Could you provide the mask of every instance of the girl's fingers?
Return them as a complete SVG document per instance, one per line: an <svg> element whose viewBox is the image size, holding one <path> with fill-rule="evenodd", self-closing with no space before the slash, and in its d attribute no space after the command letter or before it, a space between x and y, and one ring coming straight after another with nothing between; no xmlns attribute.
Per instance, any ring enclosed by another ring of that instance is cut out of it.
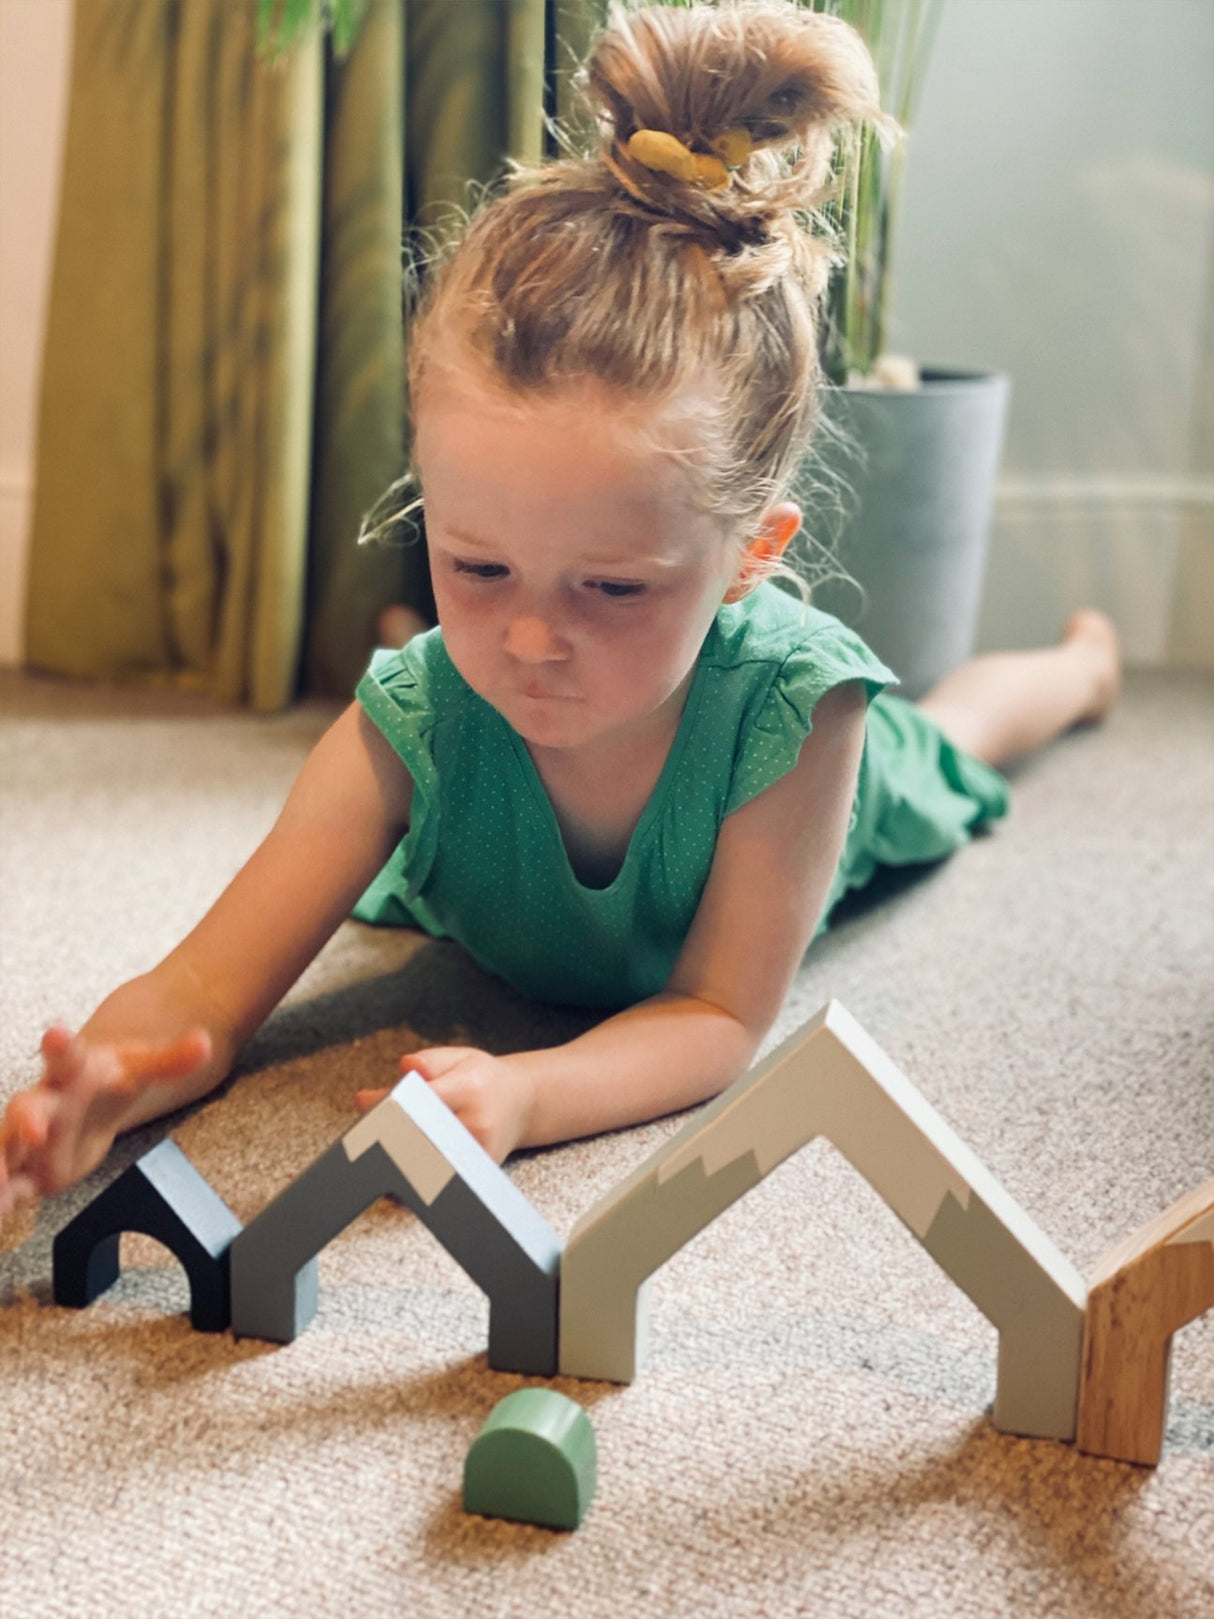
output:
<svg viewBox="0 0 1214 1619"><path fill-rule="evenodd" d="M474 1102L478 1094L474 1085L470 1088L466 1077L457 1074L441 1078L433 1084L434 1094L467 1125L468 1120L463 1117L463 1109L470 1102Z"/></svg>
<svg viewBox="0 0 1214 1619"><path fill-rule="evenodd" d="M478 1048L464 1047L432 1047L403 1055L400 1060L400 1073L418 1072L424 1080L433 1085L444 1101L454 1109L459 1098L463 1095L462 1076L448 1077L470 1059L487 1057ZM366 1112L389 1094L389 1089L357 1091L355 1100L360 1112Z"/></svg>
<svg viewBox="0 0 1214 1619"><path fill-rule="evenodd" d="M73 1032L63 1024L47 1027L42 1037L41 1052L45 1066L44 1082L55 1088L61 1088L70 1083L77 1073L83 1056L83 1048Z"/></svg>
<svg viewBox="0 0 1214 1619"><path fill-rule="evenodd" d="M0 1183L0 1220L12 1213L22 1204L36 1199L40 1194L36 1182L27 1174L18 1172Z"/></svg>
<svg viewBox="0 0 1214 1619"><path fill-rule="evenodd" d="M475 1048L459 1047L426 1048L401 1057L400 1066L402 1075L414 1070L431 1083L440 1078L464 1060L477 1053Z"/></svg>
<svg viewBox="0 0 1214 1619"><path fill-rule="evenodd" d="M120 1071L111 1088L122 1094L138 1090L145 1083L166 1082L188 1076L209 1059L212 1049L211 1037L205 1030L197 1029L173 1042L158 1044L135 1042L119 1044L114 1049Z"/></svg>
<svg viewBox="0 0 1214 1619"><path fill-rule="evenodd" d="M209 1033L199 1028L171 1042L129 1042L89 1047L83 1039L61 1024L46 1029L40 1044L45 1065L43 1084L54 1091L66 1089L86 1073L97 1085L121 1095L131 1093L148 1083L165 1082L188 1076L209 1059L213 1050Z"/></svg>
<svg viewBox="0 0 1214 1619"><path fill-rule="evenodd" d="M36 1090L18 1093L11 1101L4 1118L0 1140L5 1143L12 1142L29 1151L35 1151L45 1145L49 1135L49 1122Z"/></svg>

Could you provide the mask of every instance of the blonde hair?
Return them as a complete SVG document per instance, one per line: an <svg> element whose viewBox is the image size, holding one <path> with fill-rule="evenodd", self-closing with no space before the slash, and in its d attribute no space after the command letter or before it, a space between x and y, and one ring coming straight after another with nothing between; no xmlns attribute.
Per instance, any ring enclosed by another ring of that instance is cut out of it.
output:
<svg viewBox="0 0 1214 1619"><path fill-rule="evenodd" d="M835 146L870 121L884 139L897 137L899 126L880 111L876 71L861 37L841 19L782 0L726 0L682 6L638 6L613 0L603 29L575 83L595 115L602 149L566 157L538 165L509 163L505 192L483 201L457 238L434 252L409 333L408 389L413 411L434 375L469 376L505 410L518 410L565 387L593 379L629 406L646 406L639 432L656 447L689 459L696 499L734 529L740 551L757 534L761 517L787 493L821 418L817 312L838 247L818 210L831 195ZM713 189L645 166L628 146L640 129L665 132L694 152L708 152L726 131L743 132L739 163L726 185ZM770 559L747 574L749 583L774 572L801 577ZM677 421L694 429L675 436Z"/></svg>

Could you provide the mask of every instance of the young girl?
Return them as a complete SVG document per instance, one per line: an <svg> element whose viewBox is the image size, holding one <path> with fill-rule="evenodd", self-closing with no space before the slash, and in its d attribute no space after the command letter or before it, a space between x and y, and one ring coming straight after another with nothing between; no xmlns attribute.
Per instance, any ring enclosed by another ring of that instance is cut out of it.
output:
<svg viewBox="0 0 1214 1619"><path fill-rule="evenodd" d="M223 1079L246 1041L345 917L413 925L459 940L479 963L533 997L605 1008L613 1014L567 1045L501 1057L465 1048L429 1048L406 1056L494 1156L649 1119L717 1094L752 1062L810 941L841 894L884 864L942 858L1008 805L998 763L1108 709L1118 685L1117 636L1102 614L1076 614L1056 648L981 658L951 675L918 705L879 693L894 677L854 634L770 581L802 518L787 492L819 414L816 316L831 245L798 222L825 194L834 135L880 115L872 64L857 35L836 19L775 0L754 4L614 12L586 71L605 134L601 153L516 174L508 191L482 208L430 284L410 340L410 404L439 627L375 658L352 703L315 747L270 834L194 931L155 968L114 992L78 1032L47 1030L42 1080L10 1103L0 1133L0 1214L92 1171L120 1132L203 1096Z"/></svg>

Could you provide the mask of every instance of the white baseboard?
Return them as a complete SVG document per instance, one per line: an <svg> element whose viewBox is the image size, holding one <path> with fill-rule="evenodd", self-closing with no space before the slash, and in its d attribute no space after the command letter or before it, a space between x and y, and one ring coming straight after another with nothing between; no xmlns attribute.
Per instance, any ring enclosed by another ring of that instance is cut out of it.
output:
<svg viewBox="0 0 1214 1619"><path fill-rule="evenodd" d="M28 484L10 478L0 480L0 666L16 666L24 660L24 607L29 528L32 511L32 489Z"/></svg>
<svg viewBox="0 0 1214 1619"><path fill-rule="evenodd" d="M1173 639L1179 593L1194 586L1181 572L1191 573L1195 557L1214 553L1214 478L1077 478L1004 479L997 488L991 528L989 560L978 637L979 651L1047 644L1055 640L1066 617L1078 606L1094 605L1108 612L1121 629L1127 664L1160 667L1175 661ZM1210 652L1195 659L1189 648L1182 661L1214 667L1214 601L1203 603L1210 633L1197 638Z"/></svg>

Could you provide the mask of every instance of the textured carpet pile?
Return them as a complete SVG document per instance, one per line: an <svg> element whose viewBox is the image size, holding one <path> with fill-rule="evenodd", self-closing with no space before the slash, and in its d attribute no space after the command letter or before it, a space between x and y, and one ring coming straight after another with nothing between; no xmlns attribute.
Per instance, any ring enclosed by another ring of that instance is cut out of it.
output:
<svg viewBox="0 0 1214 1619"><path fill-rule="evenodd" d="M381 1202L322 1253L320 1310L310 1329L286 1348L191 1332L181 1269L148 1238L124 1238L121 1281L88 1311L57 1309L49 1296L52 1236L126 1163L168 1131L243 1221L353 1122L353 1090L393 1079L400 1054L422 1044L466 1042L504 1051L569 1039L589 1017L527 1004L447 943L347 923L308 971L212 1100L126 1139L93 1180L0 1227L0 1614L5 1619L157 1619L160 1615L321 1616L785 1616L1196 1616L1214 1612L1214 1316L1175 1336L1167 1449L1155 1472L1083 1456L1067 1445L1007 1437L990 1425L997 1336L868 1186L821 1141L792 1158L693 1242L653 1279L649 1361L632 1387L552 1380L587 1408L599 1440L599 1494L573 1535L465 1516L459 1503L463 1457L497 1400L527 1380L486 1368L487 1301L408 1213ZM1214 1169L1214 684L1198 676L1136 674L1109 722L1076 732L1016 768L1012 818L942 867L884 881L808 954L769 1045L837 997L1081 1271ZM192 925L268 827L304 755L336 710L312 704L267 721L180 696L112 691L11 675L0 681L0 1101L35 1076L38 1035L49 1020L81 1021L112 986L152 964ZM559 1234L680 1124L675 1119L514 1159L510 1174Z"/></svg>

